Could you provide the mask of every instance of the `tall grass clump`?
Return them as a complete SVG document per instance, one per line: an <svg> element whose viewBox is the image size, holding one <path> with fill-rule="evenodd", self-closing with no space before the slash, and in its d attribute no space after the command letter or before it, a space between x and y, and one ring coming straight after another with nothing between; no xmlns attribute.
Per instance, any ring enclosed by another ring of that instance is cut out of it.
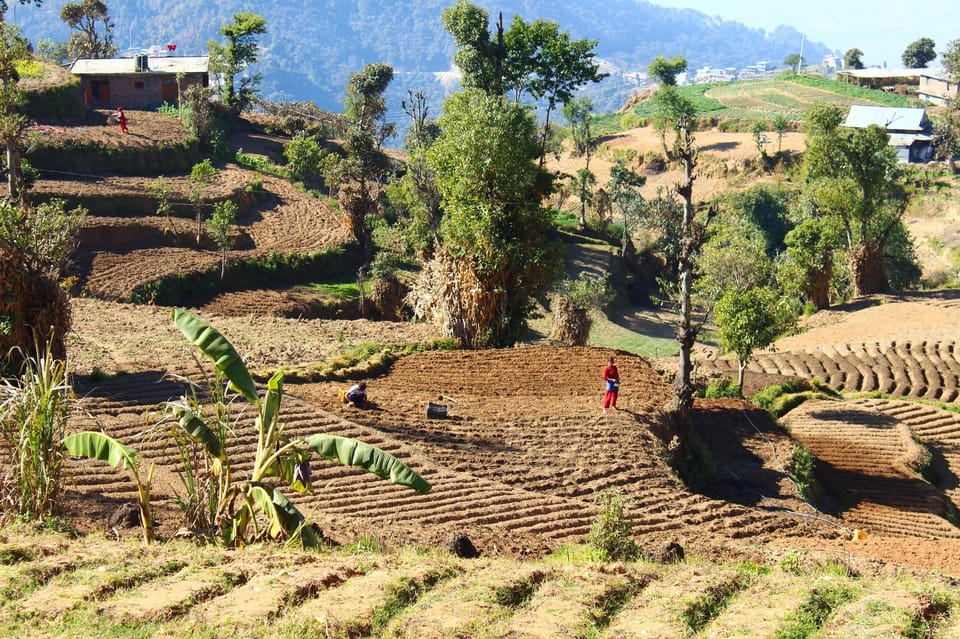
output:
<svg viewBox="0 0 960 639"><path fill-rule="evenodd" d="M599 509L597 518L590 527L589 543L599 551L604 561L633 561L639 557L640 550L636 543L629 536L634 524L625 514L626 500L620 490L615 488L605 490L599 493L597 498Z"/></svg>
<svg viewBox="0 0 960 639"><path fill-rule="evenodd" d="M73 402L73 395L64 361L54 357L49 343L45 348L36 347L36 355L28 355L22 359L20 377L4 378L0 384L0 436L2 440L0 483L0 516L11 514L26 520L42 520L54 512L62 490L61 473L65 455L61 445Z"/></svg>

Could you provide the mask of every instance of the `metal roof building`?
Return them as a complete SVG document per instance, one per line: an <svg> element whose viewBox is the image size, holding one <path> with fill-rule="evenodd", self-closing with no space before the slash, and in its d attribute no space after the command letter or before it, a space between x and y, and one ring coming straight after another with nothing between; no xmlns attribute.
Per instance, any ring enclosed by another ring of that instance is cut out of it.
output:
<svg viewBox="0 0 960 639"><path fill-rule="evenodd" d="M209 56L173 56L149 57L145 54L139 54L132 58L94 59L76 59L70 67L70 71L81 79L81 91L84 103L96 106L139 108L156 107L166 102L176 103L181 91L192 85L209 86Z"/></svg>
<svg viewBox="0 0 960 639"><path fill-rule="evenodd" d="M890 137L890 145L897 149L898 159L902 162L923 162L930 161L933 155L932 140L932 125L923 108L902 108L861 105L852 105L843 126L854 128L865 128L871 125L876 125L885 129Z"/></svg>

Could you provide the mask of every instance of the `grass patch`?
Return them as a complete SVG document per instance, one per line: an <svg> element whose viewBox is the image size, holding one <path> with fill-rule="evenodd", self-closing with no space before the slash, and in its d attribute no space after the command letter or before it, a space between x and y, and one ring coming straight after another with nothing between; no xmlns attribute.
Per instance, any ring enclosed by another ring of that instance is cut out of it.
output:
<svg viewBox="0 0 960 639"><path fill-rule="evenodd" d="M698 633L720 614L738 593L748 587L754 580L757 575L769 571L769 569L750 564L745 564L739 568L736 575L720 584L707 590L698 598L685 607L681 615L686 633L692 635Z"/></svg>
<svg viewBox="0 0 960 639"><path fill-rule="evenodd" d="M430 571L418 578L402 578L387 587L387 593L384 603L375 610L371 625L371 636L382 636L384 630L392 619L418 600L421 595L429 590L441 581L457 574L460 570L453 568Z"/></svg>
<svg viewBox="0 0 960 639"><path fill-rule="evenodd" d="M601 314L597 314L593 318L593 322L588 340L588 345L613 349L650 358L673 356L679 352L679 346L676 339L653 337L632 331L611 321Z"/></svg>
<svg viewBox="0 0 960 639"><path fill-rule="evenodd" d="M728 398L738 398L742 397L740 386L732 379L728 378L723 378L710 382L704 390L704 397L709 399Z"/></svg>
<svg viewBox="0 0 960 639"><path fill-rule="evenodd" d="M894 107L914 107L915 100L907 96L867 88L818 76L797 75L785 74L777 78L778 80L827 91L859 101L866 101L877 104Z"/></svg>
<svg viewBox="0 0 960 639"><path fill-rule="evenodd" d="M854 588L846 586L832 586L813 589L800 607L774 636L774 639L805 639L816 635L819 630L840 606L853 600L858 593Z"/></svg>
<svg viewBox="0 0 960 639"><path fill-rule="evenodd" d="M775 418L779 418L808 399L839 399L841 395L818 380L814 378L810 380L797 380L769 386L753 396L752 402L769 413Z"/></svg>
<svg viewBox="0 0 960 639"><path fill-rule="evenodd" d="M553 571L536 569L523 579L507 583L494 589L492 599L497 605L512 609L520 608L528 602L547 579L553 577Z"/></svg>
<svg viewBox="0 0 960 639"><path fill-rule="evenodd" d="M346 345L341 353L321 363L306 367L283 368L284 378L287 383L297 383L337 380L363 379L380 375L386 372L396 360L404 355L435 350L454 350L459 346L454 338L441 338L422 342L377 344L378 343L364 343L353 345ZM254 378L260 381L268 380L276 371L269 369L251 372Z"/></svg>

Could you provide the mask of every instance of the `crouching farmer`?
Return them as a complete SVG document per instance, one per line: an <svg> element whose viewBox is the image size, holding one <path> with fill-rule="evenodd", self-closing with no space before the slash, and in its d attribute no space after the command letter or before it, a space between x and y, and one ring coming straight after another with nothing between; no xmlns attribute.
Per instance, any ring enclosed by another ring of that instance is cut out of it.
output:
<svg viewBox="0 0 960 639"><path fill-rule="evenodd" d="M362 408L366 406L367 400L366 382L361 382L351 387L344 396L344 399L348 406Z"/></svg>

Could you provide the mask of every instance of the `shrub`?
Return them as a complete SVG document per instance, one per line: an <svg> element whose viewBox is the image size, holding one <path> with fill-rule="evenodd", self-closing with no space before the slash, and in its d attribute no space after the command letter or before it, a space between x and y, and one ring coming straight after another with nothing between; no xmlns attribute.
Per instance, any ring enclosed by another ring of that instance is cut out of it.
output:
<svg viewBox="0 0 960 639"><path fill-rule="evenodd" d="M792 461L790 465L789 475L796 485L802 497L813 505L819 504L822 496L822 491L815 475L816 459L812 452L802 444L798 443L795 449Z"/></svg>
<svg viewBox="0 0 960 639"><path fill-rule="evenodd" d="M20 378L4 379L0 385L0 439L3 445L3 471L0 477L0 495L6 511L25 519L42 520L51 514L55 508L62 489L61 473L64 456L61 444L73 403L72 390L68 382L66 364L52 355L52 346L49 342L44 350L37 348L38 355L24 357Z"/></svg>
<svg viewBox="0 0 960 639"><path fill-rule="evenodd" d="M737 398L742 397L740 386L732 379L728 378L723 378L710 382L707 386L704 393L705 397L710 399L725 398Z"/></svg>
<svg viewBox="0 0 960 639"><path fill-rule="evenodd" d="M639 555L639 547L629 536L634 523L626 517L625 510L626 505L625 499L619 489L612 488L602 491L598 496L599 511L597 518L591 526L589 541L601 554L604 561L632 561L637 559Z"/></svg>

